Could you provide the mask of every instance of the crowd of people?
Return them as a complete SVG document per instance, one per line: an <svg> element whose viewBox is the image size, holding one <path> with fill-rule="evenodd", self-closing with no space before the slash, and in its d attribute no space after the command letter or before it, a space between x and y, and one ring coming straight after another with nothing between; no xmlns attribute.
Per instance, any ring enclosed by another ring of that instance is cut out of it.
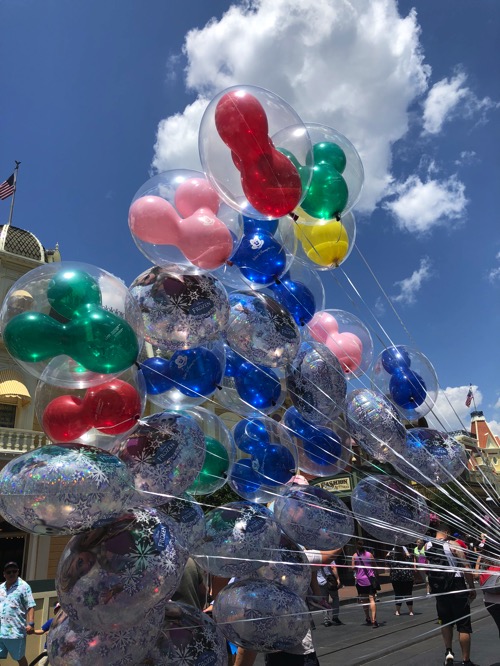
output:
<svg viewBox="0 0 500 666"><path fill-rule="evenodd" d="M342 558L342 569L350 568L353 572L358 601L364 613L365 623L376 630L379 626L377 619L377 594L380 589L379 579L383 573L388 576L394 592L395 616L401 616L404 603L409 616L413 616L413 587L415 583L425 584L427 594L435 597L437 614L445 649L444 666L452 666L455 659L453 640L455 627L463 666L478 666L471 661L471 603L476 597L476 581L481 585L485 606L498 628L500 638L500 555L497 548L491 546L485 537L477 544L452 534L447 526L442 524L430 540L418 539L413 549L397 544L377 560L361 539L357 540L352 558L347 562L341 550L320 551L316 550L305 550L312 571L310 585L306 600L313 617L322 616L324 626L341 625L339 591L343 586L337 559ZM11 561L5 565L3 571L5 582L0 585L0 660L10 655L20 666L29 666L26 657L26 636L43 634L50 630L51 618L39 629L35 628L35 602L29 584L20 578L19 565ZM212 602L218 592L228 581L223 579L207 581L195 561L189 558L180 585L172 600L189 604L210 613ZM311 627L297 647L287 652L277 652L264 655L266 666L319 666L312 633L316 626L311 619ZM228 644L229 663L239 666L253 666L258 653ZM49 664L47 654L44 650L30 666ZM61 608L56 603L54 614Z"/></svg>

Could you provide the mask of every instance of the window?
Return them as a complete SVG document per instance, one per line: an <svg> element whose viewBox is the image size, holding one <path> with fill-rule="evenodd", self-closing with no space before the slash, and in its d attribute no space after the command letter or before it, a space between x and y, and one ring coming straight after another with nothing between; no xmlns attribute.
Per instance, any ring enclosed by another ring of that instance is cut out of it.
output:
<svg viewBox="0 0 500 666"><path fill-rule="evenodd" d="M5 404L0 404L0 427L15 428L16 413L17 405Z"/></svg>

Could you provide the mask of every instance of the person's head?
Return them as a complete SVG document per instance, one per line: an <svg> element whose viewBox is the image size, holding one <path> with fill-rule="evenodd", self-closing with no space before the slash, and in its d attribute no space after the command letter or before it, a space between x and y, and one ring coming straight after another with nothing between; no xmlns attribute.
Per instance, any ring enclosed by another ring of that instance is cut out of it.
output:
<svg viewBox="0 0 500 666"><path fill-rule="evenodd" d="M416 541L416 545L419 549L423 547L424 545L424 540L422 538L418 538Z"/></svg>
<svg viewBox="0 0 500 666"><path fill-rule="evenodd" d="M9 586L16 582L19 576L19 567L16 562L11 561L11 562L6 563L3 570L3 574L6 581Z"/></svg>
<svg viewBox="0 0 500 666"><path fill-rule="evenodd" d="M359 538L356 542L356 550L358 554L364 554L366 551L366 547L365 549L364 542L360 539Z"/></svg>
<svg viewBox="0 0 500 666"><path fill-rule="evenodd" d="M451 531L449 526L445 524L441 523L438 527L436 531L436 539L439 540L446 540L450 538L450 535Z"/></svg>

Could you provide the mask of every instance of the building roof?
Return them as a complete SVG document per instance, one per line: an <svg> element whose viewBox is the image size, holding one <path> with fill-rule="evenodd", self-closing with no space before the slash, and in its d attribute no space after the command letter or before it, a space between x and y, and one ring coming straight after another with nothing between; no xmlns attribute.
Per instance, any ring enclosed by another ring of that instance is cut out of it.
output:
<svg viewBox="0 0 500 666"><path fill-rule="evenodd" d="M0 225L0 252L6 252L41 262L45 262L46 258L45 249L36 236L30 232L11 225Z"/></svg>
<svg viewBox="0 0 500 666"><path fill-rule="evenodd" d="M473 411L471 414L471 433L476 436L479 448L483 449L490 448L496 448L500 447L500 438L496 437L491 430L489 425L486 420L482 411Z"/></svg>

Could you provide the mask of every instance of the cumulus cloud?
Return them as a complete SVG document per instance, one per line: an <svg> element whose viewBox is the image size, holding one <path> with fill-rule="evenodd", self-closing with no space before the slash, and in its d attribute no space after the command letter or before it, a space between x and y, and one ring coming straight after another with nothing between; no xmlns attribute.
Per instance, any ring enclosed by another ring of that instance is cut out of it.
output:
<svg viewBox="0 0 500 666"><path fill-rule="evenodd" d="M500 422L495 420L488 420L488 425L489 425L492 432L495 437L500 437Z"/></svg>
<svg viewBox="0 0 500 666"><path fill-rule="evenodd" d="M432 86L423 104L423 129L426 134L438 134L442 129L444 123L455 117L461 117L470 118L479 114L480 120L484 122L486 118L486 112L493 108L500 106L488 97L480 99L465 85L468 76L463 72L459 72L451 78L444 78Z"/></svg>
<svg viewBox="0 0 500 666"><path fill-rule="evenodd" d="M449 387L439 392L434 408L426 417L430 428L447 431L452 431L462 429L470 430L470 408L465 407L465 401L469 388L469 384L457 387ZM472 389L474 394L475 404L479 408L483 399L482 392L473 384Z"/></svg>
<svg viewBox="0 0 500 666"><path fill-rule="evenodd" d="M488 279L491 283L495 283L500 282L500 265L489 270L488 275L487 274ZM500 264L500 251L495 257Z"/></svg>
<svg viewBox="0 0 500 666"><path fill-rule="evenodd" d="M394 286L399 287L399 293L392 298L393 301L410 305L416 303L416 297L424 282L429 280L433 274L431 260L427 257L423 257L420 262L420 267L416 270L408 277L400 281L395 282Z"/></svg>
<svg viewBox="0 0 500 666"><path fill-rule="evenodd" d="M465 194L465 185L455 175L445 179L440 179L429 177L424 181L417 175L411 175L406 181L394 184L393 190L397 197L384 203L383 207L393 215L399 227L412 233L425 234L436 226L445 225L450 221L461 218L465 212L467 201Z"/></svg>
<svg viewBox="0 0 500 666"><path fill-rule="evenodd" d="M371 211L394 178L391 173L391 145L405 135L408 129L410 105L426 91L430 68L425 64L419 41L420 31L414 10L405 17L399 16L397 0L336 0L317 0L313 3L300 0L247 0L229 9L220 19L211 21L203 28L191 30L185 38L184 53L187 60L186 85L199 97L180 113L165 119L159 124L153 166L158 171L175 168L199 168L197 145L199 123L207 101L224 88L238 84L251 84L271 90L285 99L299 114L304 121L322 123L335 128L347 136L359 151L364 164L366 177L360 208Z"/></svg>

